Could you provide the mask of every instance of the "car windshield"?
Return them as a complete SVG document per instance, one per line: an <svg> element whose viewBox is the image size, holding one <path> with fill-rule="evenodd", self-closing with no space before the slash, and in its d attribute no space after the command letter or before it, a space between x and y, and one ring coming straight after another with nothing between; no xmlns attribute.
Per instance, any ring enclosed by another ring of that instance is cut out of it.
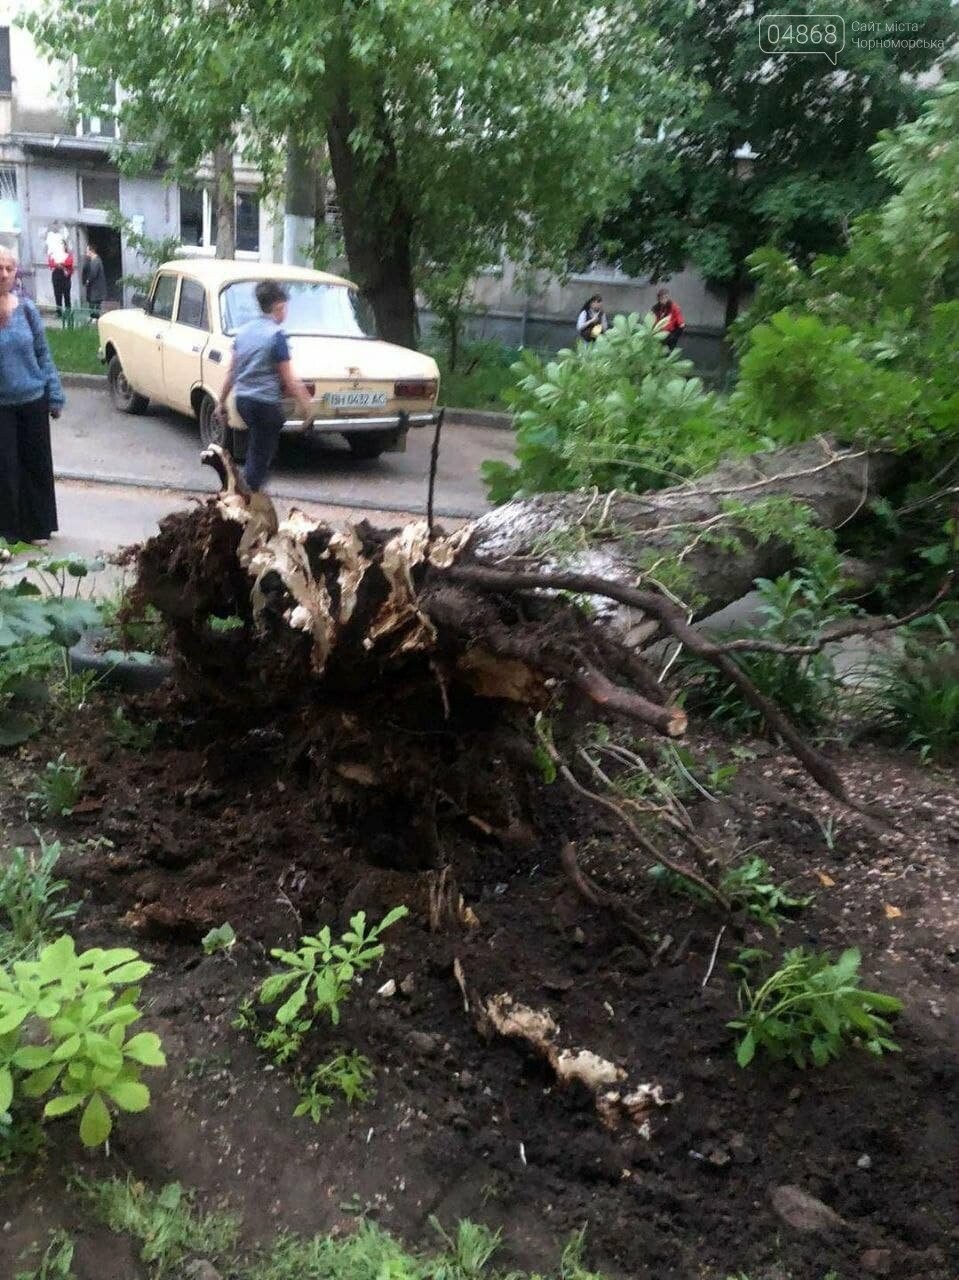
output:
<svg viewBox="0 0 959 1280"><path fill-rule="evenodd" d="M372 336L372 327L365 306L356 291L344 285L302 281L284 281L283 286L289 295L288 315L283 327L291 335L318 335L336 337L364 338ZM243 325L261 314L255 295L257 280L245 280L228 285L221 291L220 300L222 328L225 333L232 335Z"/></svg>

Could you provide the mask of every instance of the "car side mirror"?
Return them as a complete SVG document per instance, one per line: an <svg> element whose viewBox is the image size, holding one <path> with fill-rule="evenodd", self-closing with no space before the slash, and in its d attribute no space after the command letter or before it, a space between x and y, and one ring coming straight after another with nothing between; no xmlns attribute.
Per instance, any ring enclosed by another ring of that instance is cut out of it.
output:
<svg viewBox="0 0 959 1280"><path fill-rule="evenodd" d="M132 295L132 306L147 311L149 310L149 300L147 295L137 292Z"/></svg>

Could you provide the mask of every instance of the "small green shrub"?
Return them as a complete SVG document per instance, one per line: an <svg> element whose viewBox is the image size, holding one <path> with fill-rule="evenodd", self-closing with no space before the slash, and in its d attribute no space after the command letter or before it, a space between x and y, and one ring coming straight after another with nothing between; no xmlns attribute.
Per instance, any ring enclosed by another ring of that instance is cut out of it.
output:
<svg viewBox="0 0 959 1280"><path fill-rule="evenodd" d="M113 1231L126 1233L141 1242L140 1259L149 1267L151 1280L164 1280L168 1276L181 1274L179 1268L191 1255L212 1258L222 1263L232 1255L237 1245L239 1226L234 1216L217 1213L200 1214L194 1207L194 1196L178 1183L168 1184L156 1192L129 1177L93 1182L77 1178L74 1182L89 1200L95 1215Z"/></svg>
<svg viewBox="0 0 959 1280"><path fill-rule="evenodd" d="M790 895L773 881L773 873L767 861L756 855L724 870L717 886L734 911L741 911L778 934L783 923L788 922L796 911L809 904L810 897L797 898ZM680 893L706 903L713 901L709 894L695 883L663 866L658 864L649 870L649 877L671 892Z"/></svg>
<svg viewBox="0 0 959 1280"><path fill-rule="evenodd" d="M72 1267L75 1246L69 1235L61 1230L51 1230L46 1247L38 1259L37 1265L29 1270L18 1271L13 1280L76 1280ZM41 1246L35 1245L28 1253L21 1256L21 1261L39 1252Z"/></svg>
<svg viewBox="0 0 959 1280"><path fill-rule="evenodd" d="M377 940L383 932L408 914L406 906L395 907L377 924L367 930L365 912L359 912L351 918L349 928L338 942L333 942L329 927L324 927L317 936L304 936L298 951L272 949L271 955L282 962L286 970L267 979L260 986L259 997L262 1004L273 1004L292 986L292 991L275 1013L276 1022L285 1027L296 1026L306 1020L306 1030L320 1014L328 1016L332 1026L340 1022L340 1008L351 992L355 979L384 954L384 945Z"/></svg>
<svg viewBox="0 0 959 1280"><path fill-rule="evenodd" d="M44 1118L55 1118L82 1110L79 1128L81 1141L90 1148L105 1143L112 1129L111 1106L126 1113L145 1110L150 1102L149 1088L139 1079L144 1067L164 1067L165 1063L158 1035L144 1031L126 1040L127 1028L142 1016L136 1005L140 990L136 985L152 968L131 949L91 949L78 955L72 937L65 935L40 950L36 958L0 968L0 1115L10 1112L13 1102L40 1098L57 1090L44 1106Z"/></svg>
<svg viewBox="0 0 959 1280"><path fill-rule="evenodd" d="M517 467L489 460L481 468L490 499L497 503L532 493L598 485L603 491L615 488L633 492L660 488L715 464L724 454L759 447L759 441L733 424L720 401L692 373L692 364L675 352L668 352L650 317L617 316L608 332L593 344L579 344L545 361L527 349L513 369L517 385L506 394L515 419Z"/></svg>
<svg viewBox="0 0 959 1280"><path fill-rule="evenodd" d="M307 1076L295 1076L295 1084L301 1100L293 1112L296 1117L308 1115L314 1122L318 1122L335 1104L334 1092L342 1095L348 1104L368 1101L371 1096L368 1084L375 1074L367 1058L355 1051L349 1051L338 1055L316 1068Z"/></svg>
<svg viewBox="0 0 959 1280"><path fill-rule="evenodd" d="M119 746L128 750L142 752L150 749L154 744L159 726L159 721L153 720L138 724L130 720L120 705L113 709L110 719L109 731L111 739Z"/></svg>
<svg viewBox="0 0 959 1280"><path fill-rule="evenodd" d="M53 878L62 851L60 842L46 843L41 836L39 853L18 847L12 851L9 861L0 874L0 962L28 958L78 911L79 902L64 904L61 900L68 886L66 881Z"/></svg>
<svg viewBox="0 0 959 1280"><path fill-rule="evenodd" d="M43 816L48 818L69 816L79 800L85 771L83 767L70 765L67 761L65 753L61 753L56 760L48 761L43 772L38 778L36 790L29 793L27 799L36 805Z"/></svg>
<svg viewBox="0 0 959 1280"><path fill-rule="evenodd" d="M220 951L228 953L236 943L236 934L230 922L225 923L208 931L200 941L205 955L212 955Z"/></svg>
<svg viewBox="0 0 959 1280"><path fill-rule="evenodd" d="M909 634L902 654L883 659L874 666L859 702L860 711L886 739L907 750L918 750L924 761L941 759L959 750L959 647L946 626L942 623L943 640L935 644L920 631Z"/></svg>
<svg viewBox="0 0 959 1280"><path fill-rule="evenodd" d="M828 953L816 954L798 947L785 953L782 965L755 987L748 975L742 979L739 991L741 1016L727 1025L743 1033L735 1053L740 1066L747 1067L760 1050L775 1061L791 1060L801 1069L811 1064L820 1067L841 1056L850 1045L857 1042L876 1056L899 1048L889 1037L890 1026L884 1015L900 1012L903 1004L897 998L860 988L860 952L854 948L846 949L834 963Z"/></svg>
<svg viewBox="0 0 959 1280"><path fill-rule="evenodd" d="M735 659L752 682L798 726L812 734L821 733L834 713L839 682L831 659L824 653L800 656L758 652L737 654ZM755 585L760 597L761 624L747 633L754 638L763 638L784 644L810 644L827 625L849 615L852 610L841 598L839 575L826 571L818 573L785 574L774 580L757 579ZM759 732L763 727L762 713L744 700L738 688L711 664L691 656L678 664L682 677L682 697L688 709L705 714L737 736ZM734 635L747 635L740 629Z"/></svg>

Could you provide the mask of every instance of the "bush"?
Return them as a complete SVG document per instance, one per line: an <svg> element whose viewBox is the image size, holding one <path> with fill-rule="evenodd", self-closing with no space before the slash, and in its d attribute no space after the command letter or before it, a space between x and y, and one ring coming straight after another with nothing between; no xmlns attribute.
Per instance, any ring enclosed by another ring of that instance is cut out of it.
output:
<svg viewBox="0 0 959 1280"><path fill-rule="evenodd" d="M818 573L785 574L774 580L758 579L754 584L760 595L761 624L748 632L751 638L761 637L785 644L807 644L813 641L826 625L850 613L850 607L841 600L839 571L825 568ZM824 653L800 656L764 652L736 654L736 661L761 692L789 716L796 725L813 734L823 729L834 711L839 682L831 659ZM690 656L677 667L685 706L723 725L736 735L759 732L763 726L762 713L744 700L738 688L710 663Z"/></svg>
<svg viewBox="0 0 959 1280"><path fill-rule="evenodd" d="M60 1117L82 1109L79 1130L81 1141L90 1148L105 1143L112 1129L111 1106L124 1112L139 1112L149 1107L150 1092L140 1079L143 1068L166 1065L157 1034L144 1031L126 1040L126 1029L142 1016L135 1005L140 993L137 984L153 968L133 950L92 948L78 955L72 937L65 935L41 949L36 959L0 968L0 1115L9 1112L15 1100L36 1099L59 1089L44 1106L44 1118Z"/></svg>
<svg viewBox="0 0 959 1280"><path fill-rule="evenodd" d="M959 749L959 648L944 622L939 619L944 638L935 644L921 631L914 631L908 636L902 654L881 660L867 675L867 687L860 701L861 712L886 739L907 750L918 750L924 761L942 759Z"/></svg>
<svg viewBox="0 0 959 1280"><path fill-rule="evenodd" d="M62 904L61 899L68 886L66 881L54 879L54 872L61 853L60 841L48 844L41 838L39 855L19 847L13 849L9 862L0 875L0 962L31 958L39 946L48 940L53 932L76 914L80 903Z"/></svg>
<svg viewBox="0 0 959 1280"><path fill-rule="evenodd" d="M597 485L604 490L617 488L633 492L659 488L715 464L724 454L756 447L756 441L732 428L716 395L706 392L700 379L691 376L692 365L676 352L668 352L650 317L617 316L608 332L593 344L580 344L547 361L526 350L513 369L518 384L507 395L517 425L517 467L500 462L485 462L482 471L491 500L498 503L525 494Z"/></svg>
<svg viewBox="0 0 959 1280"><path fill-rule="evenodd" d="M799 947L785 953L782 965L754 989L747 975L741 982L739 996L742 1016L727 1025L744 1033L735 1052L740 1067L747 1067L760 1050L775 1061L791 1060L801 1069L811 1064L820 1067L841 1056L854 1042L876 1055L899 1048L889 1037L889 1023L883 1015L899 1012L903 1003L894 997L861 989L859 971L861 958L858 949L849 948L833 963L828 954L810 953Z"/></svg>

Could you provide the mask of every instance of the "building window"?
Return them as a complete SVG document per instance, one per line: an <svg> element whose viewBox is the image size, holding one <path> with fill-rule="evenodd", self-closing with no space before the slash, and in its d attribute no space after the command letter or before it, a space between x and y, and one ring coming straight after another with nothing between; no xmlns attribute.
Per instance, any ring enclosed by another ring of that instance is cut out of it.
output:
<svg viewBox="0 0 959 1280"><path fill-rule="evenodd" d="M236 192L236 247L238 251L259 252L259 201L257 196L250 192Z"/></svg>
<svg viewBox="0 0 959 1280"><path fill-rule="evenodd" d="M216 207L210 188L197 188L179 187L181 245L204 249L215 250L217 231ZM254 192L238 191L235 197L235 246L238 253L258 254L260 248L259 225L259 198Z"/></svg>
<svg viewBox="0 0 959 1280"><path fill-rule="evenodd" d="M105 112L100 115L93 115L81 114L77 122L77 136L89 137L117 138L118 134L117 115L119 100L116 82L113 82L112 94L107 94L108 100Z"/></svg>
<svg viewBox="0 0 959 1280"><path fill-rule="evenodd" d="M12 91L12 75L10 49L10 30L8 26L1 26L0 31L0 93L9 95Z"/></svg>
<svg viewBox="0 0 959 1280"><path fill-rule="evenodd" d="M183 245L193 247L201 247L204 243L204 193L201 189L180 187L180 238Z"/></svg>
<svg viewBox="0 0 959 1280"><path fill-rule="evenodd" d="M106 212L119 206L119 180L118 176L80 175L81 196L80 203L82 209Z"/></svg>

